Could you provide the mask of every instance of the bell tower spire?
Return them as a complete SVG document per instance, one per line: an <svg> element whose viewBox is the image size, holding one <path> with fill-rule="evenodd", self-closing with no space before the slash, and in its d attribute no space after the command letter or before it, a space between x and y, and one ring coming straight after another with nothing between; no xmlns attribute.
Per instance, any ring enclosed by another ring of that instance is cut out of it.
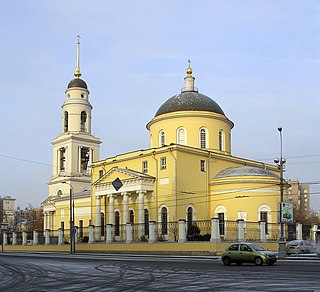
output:
<svg viewBox="0 0 320 292"><path fill-rule="evenodd" d="M74 75L77 79L78 78L81 76L80 69L80 37L81 39L80 35L77 35L77 52L76 56L77 60L76 61L76 69Z"/></svg>

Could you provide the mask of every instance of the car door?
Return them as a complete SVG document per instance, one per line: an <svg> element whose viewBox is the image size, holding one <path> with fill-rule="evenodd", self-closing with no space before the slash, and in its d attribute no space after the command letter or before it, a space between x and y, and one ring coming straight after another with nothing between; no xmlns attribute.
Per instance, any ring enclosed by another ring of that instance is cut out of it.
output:
<svg viewBox="0 0 320 292"><path fill-rule="evenodd" d="M254 259L254 254L252 249L249 245L245 244L241 244L240 246L239 255L239 261L244 262L252 262Z"/></svg>
<svg viewBox="0 0 320 292"><path fill-rule="evenodd" d="M232 261L237 261L239 258L239 244L234 244L232 245L228 248L228 249L227 253L231 260Z"/></svg>

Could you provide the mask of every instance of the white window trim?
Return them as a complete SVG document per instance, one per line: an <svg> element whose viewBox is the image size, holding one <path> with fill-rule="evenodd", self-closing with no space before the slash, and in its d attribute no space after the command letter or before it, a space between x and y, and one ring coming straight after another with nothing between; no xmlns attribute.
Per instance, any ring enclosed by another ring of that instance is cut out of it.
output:
<svg viewBox="0 0 320 292"><path fill-rule="evenodd" d="M209 136L207 128L203 127L202 126L199 130L199 148L204 149L210 148L208 146L208 144ZM201 134L202 130L206 131L205 132L205 148L200 147L202 146L202 143Z"/></svg>

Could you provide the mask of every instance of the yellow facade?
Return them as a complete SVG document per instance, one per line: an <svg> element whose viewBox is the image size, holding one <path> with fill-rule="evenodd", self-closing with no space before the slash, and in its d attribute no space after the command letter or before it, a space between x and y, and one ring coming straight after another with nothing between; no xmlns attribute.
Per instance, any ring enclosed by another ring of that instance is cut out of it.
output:
<svg viewBox="0 0 320 292"><path fill-rule="evenodd" d="M171 222L176 222L183 219L189 222L208 221L212 218L218 218L222 222L242 219L246 222L264 221L272 223L278 223L279 185L279 171L277 167L259 162L232 156L231 131L234 125L215 102L199 92L194 86L194 79L191 68L188 68L184 88L181 93L171 98L161 106L153 119L147 124L150 140L150 148L121 154L98 161L93 161L91 167L91 182L90 193L74 194L74 224L85 226L92 224L102 229L95 235L101 238L105 235L105 225L110 224L119 228L129 222L138 225L144 226L144 233L139 233L139 237L147 235L146 229L150 220L160 223L159 232L166 234ZM67 229L70 217L70 198L66 192L62 197L50 197L43 203L47 210L51 212L51 223L46 226L53 230L59 228L62 222ZM115 231L115 238L120 235Z"/></svg>

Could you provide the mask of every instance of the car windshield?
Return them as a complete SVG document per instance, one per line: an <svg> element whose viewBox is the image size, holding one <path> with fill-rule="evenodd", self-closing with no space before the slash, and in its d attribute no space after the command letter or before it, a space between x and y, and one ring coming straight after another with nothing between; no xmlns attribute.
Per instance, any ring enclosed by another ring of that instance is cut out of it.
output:
<svg viewBox="0 0 320 292"><path fill-rule="evenodd" d="M260 246L255 244L252 244L250 245L254 250L259 251L265 251L265 249Z"/></svg>

